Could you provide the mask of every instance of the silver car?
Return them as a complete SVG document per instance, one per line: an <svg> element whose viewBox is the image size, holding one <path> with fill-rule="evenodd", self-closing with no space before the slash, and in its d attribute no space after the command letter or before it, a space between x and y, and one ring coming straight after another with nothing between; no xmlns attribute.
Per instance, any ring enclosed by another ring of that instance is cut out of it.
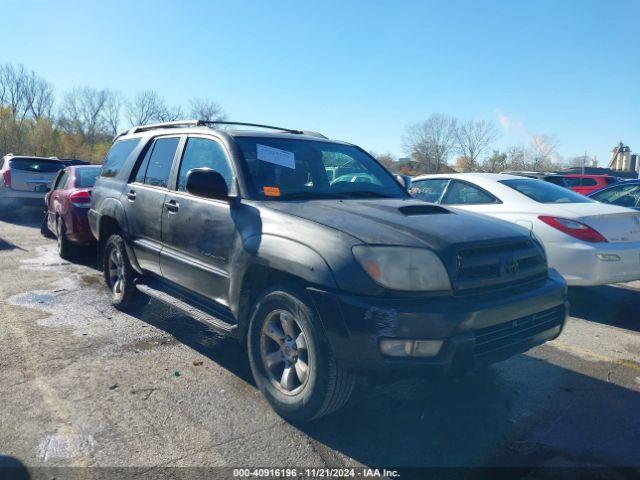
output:
<svg viewBox="0 0 640 480"><path fill-rule="evenodd" d="M4 207L11 205L25 205L44 206L44 198L58 172L68 165L64 162L55 158L47 158L27 156L15 156L10 154L3 157L0 161L0 205Z"/></svg>

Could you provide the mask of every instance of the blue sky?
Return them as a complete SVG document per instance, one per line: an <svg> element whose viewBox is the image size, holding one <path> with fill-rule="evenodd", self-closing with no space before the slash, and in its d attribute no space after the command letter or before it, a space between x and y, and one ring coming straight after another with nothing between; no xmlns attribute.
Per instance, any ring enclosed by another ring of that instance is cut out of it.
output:
<svg viewBox="0 0 640 480"><path fill-rule="evenodd" d="M621 140L640 153L640 1L557 1L328 1L134 1L48 2L1 0L0 13L4 26L0 49L0 62L19 62L50 80L59 94L74 86L109 87L130 95L142 89L156 89L173 105L197 96L212 97L222 104L230 119L274 124L320 131L332 137L350 141L369 149L402 155L401 139L405 126L438 111L464 119L493 119L502 131L496 147L525 143L531 134L547 134L557 137L561 156L597 155L604 164L613 145Z"/></svg>

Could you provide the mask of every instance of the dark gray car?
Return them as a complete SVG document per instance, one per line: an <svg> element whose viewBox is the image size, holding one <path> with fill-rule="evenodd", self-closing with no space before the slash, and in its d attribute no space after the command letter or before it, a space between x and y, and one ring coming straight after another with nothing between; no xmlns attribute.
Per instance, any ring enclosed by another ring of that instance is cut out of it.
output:
<svg viewBox="0 0 640 480"><path fill-rule="evenodd" d="M413 200L390 173L357 146L294 130L222 130L209 123L196 121L135 128L115 140L94 190L89 217L114 305L121 309L149 296L172 305L223 334L245 342L256 383L279 415L308 421L334 411L348 401L357 375L376 371L391 375L423 375L432 371L455 374L511 356L559 335L567 316L566 283L554 270L548 269L543 248L525 229L505 222ZM368 181L334 181L358 175Z"/></svg>

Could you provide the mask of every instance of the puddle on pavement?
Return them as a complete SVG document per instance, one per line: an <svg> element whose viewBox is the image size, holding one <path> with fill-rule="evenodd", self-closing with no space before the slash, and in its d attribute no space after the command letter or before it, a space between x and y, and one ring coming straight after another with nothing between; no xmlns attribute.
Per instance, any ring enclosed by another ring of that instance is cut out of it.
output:
<svg viewBox="0 0 640 480"><path fill-rule="evenodd" d="M38 290L15 295L8 299L8 303L18 306L37 308L43 306L51 306L56 300L58 296L65 294L69 290L65 289L58 289L53 291L44 291Z"/></svg>

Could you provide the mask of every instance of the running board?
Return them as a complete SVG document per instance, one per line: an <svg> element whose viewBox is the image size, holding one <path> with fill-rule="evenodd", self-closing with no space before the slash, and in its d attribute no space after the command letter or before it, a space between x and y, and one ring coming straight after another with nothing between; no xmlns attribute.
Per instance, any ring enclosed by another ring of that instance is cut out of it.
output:
<svg viewBox="0 0 640 480"><path fill-rule="evenodd" d="M171 288L166 287L158 282L151 281L150 284L140 281L136 283L136 288L141 292L180 311L186 315L210 327L223 336L234 337L238 334L238 327L236 323L232 323L232 318L224 319L228 316L220 312L216 312L213 308L209 308L195 301L191 302L173 292Z"/></svg>

